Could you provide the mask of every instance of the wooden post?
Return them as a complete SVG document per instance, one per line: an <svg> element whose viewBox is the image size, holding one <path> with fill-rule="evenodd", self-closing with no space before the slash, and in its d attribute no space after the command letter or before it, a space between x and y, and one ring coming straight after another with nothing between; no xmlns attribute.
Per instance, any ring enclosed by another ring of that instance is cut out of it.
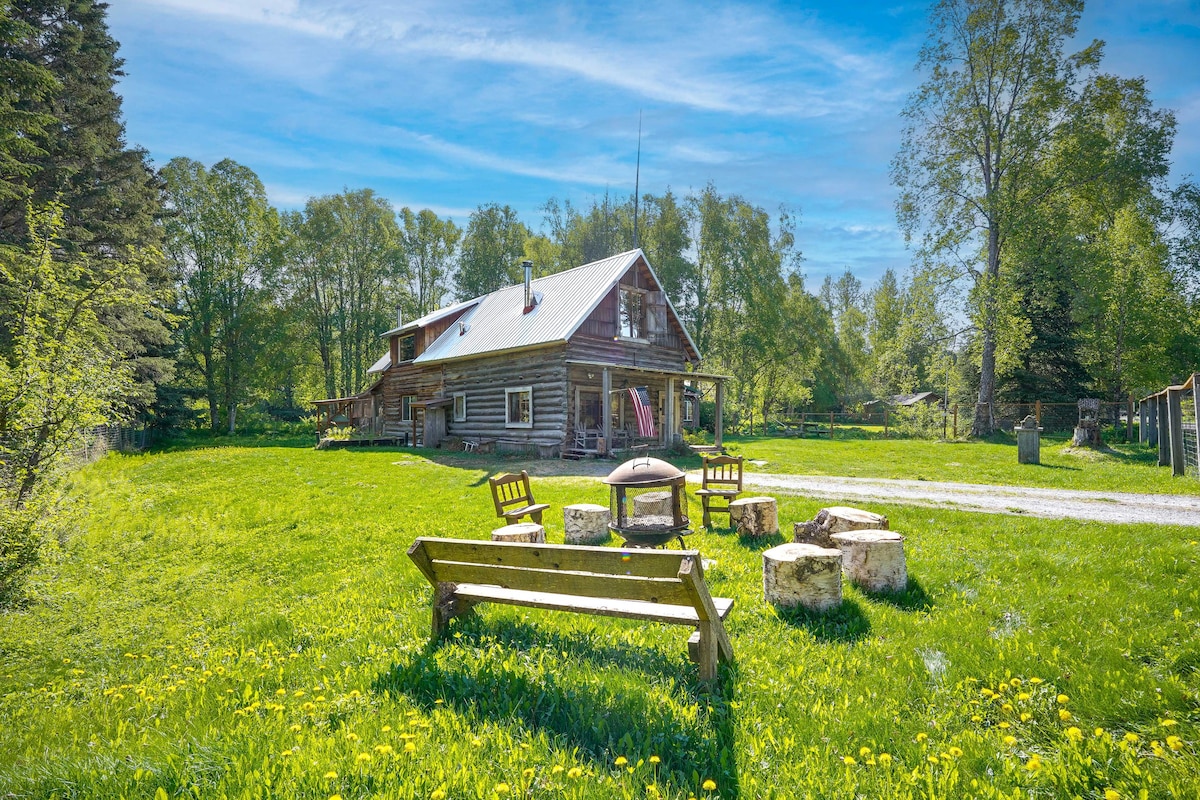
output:
<svg viewBox="0 0 1200 800"><path fill-rule="evenodd" d="M1139 423L1139 444L1147 444L1149 439L1149 404L1143 400L1138 403Z"/></svg>
<svg viewBox="0 0 1200 800"><path fill-rule="evenodd" d="M953 438L956 439L958 435L957 432L958 412L959 410L957 402L953 407Z"/></svg>
<svg viewBox="0 0 1200 800"><path fill-rule="evenodd" d="M1200 394L1197 393L1197 374L1193 373L1190 382L1193 389L1193 402L1195 417L1194 417L1197 431L1196 442L1197 451L1196 456L1196 463L1200 466Z"/></svg>
<svg viewBox="0 0 1200 800"><path fill-rule="evenodd" d="M719 450L722 446L723 407L724 397L724 381L718 379L716 385L715 408L714 433L714 444Z"/></svg>
<svg viewBox="0 0 1200 800"><path fill-rule="evenodd" d="M674 376L667 375L666 398L663 428L664 428L664 445L670 447L674 444L675 424L675 381Z"/></svg>
<svg viewBox="0 0 1200 800"><path fill-rule="evenodd" d="M1127 418L1126 441L1131 443L1133 440L1133 424L1134 402L1133 394L1132 393L1128 395L1127 408Z"/></svg>
<svg viewBox="0 0 1200 800"><path fill-rule="evenodd" d="M1172 474L1177 476L1185 474L1185 457L1182 431L1181 404L1182 386L1174 386L1167 389L1167 399L1170 431L1169 435L1170 461L1172 468Z"/></svg>
<svg viewBox="0 0 1200 800"><path fill-rule="evenodd" d="M1041 423L1042 409L1042 403L1040 399L1035 401L1035 418L1040 426Z"/></svg>
<svg viewBox="0 0 1200 800"><path fill-rule="evenodd" d="M884 435L885 439L889 437L889 408L885 404L884 409Z"/></svg>
<svg viewBox="0 0 1200 800"><path fill-rule="evenodd" d="M605 366L602 370L602 401L601 405L602 429L602 436L605 444L604 451L610 454L612 450L612 399L611 395L612 383L610 370Z"/></svg>
<svg viewBox="0 0 1200 800"><path fill-rule="evenodd" d="M1155 396L1157 420L1157 437L1158 453L1157 466L1165 466L1170 463L1169 446L1170 438L1166 391L1164 390Z"/></svg>
<svg viewBox="0 0 1200 800"><path fill-rule="evenodd" d="M832 441L833 437L833 432L835 423L834 420L834 413L832 410L829 415L829 437Z"/></svg>

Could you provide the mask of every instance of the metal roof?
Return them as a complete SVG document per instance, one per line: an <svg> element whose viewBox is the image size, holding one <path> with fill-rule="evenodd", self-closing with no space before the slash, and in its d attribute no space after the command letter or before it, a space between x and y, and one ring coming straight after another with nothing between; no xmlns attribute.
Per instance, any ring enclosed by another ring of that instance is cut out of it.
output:
<svg viewBox="0 0 1200 800"><path fill-rule="evenodd" d="M534 279L530 289L540 296L538 304L528 313L524 313L524 283L510 286L466 303L477 303L422 353L413 363L426 364L567 341L618 280L643 254L637 249L558 273Z"/></svg>
<svg viewBox="0 0 1200 800"><path fill-rule="evenodd" d="M386 371L391 365L391 356L389 351L381 357L367 370L367 374L377 373Z"/></svg>
<svg viewBox="0 0 1200 800"><path fill-rule="evenodd" d="M459 302L436 310L426 315L385 332L381 337L386 337L397 334L416 330L430 324L435 321L462 309L469 307L480 302L484 298L478 297L468 300Z"/></svg>

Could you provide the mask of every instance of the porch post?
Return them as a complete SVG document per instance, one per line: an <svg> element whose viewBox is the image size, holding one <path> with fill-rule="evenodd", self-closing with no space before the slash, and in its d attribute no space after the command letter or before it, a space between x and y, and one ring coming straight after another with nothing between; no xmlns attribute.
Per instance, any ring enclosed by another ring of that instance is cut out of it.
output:
<svg viewBox="0 0 1200 800"><path fill-rule="evenodd" d="M668 447L672 446L674 442L675 428L675 416L674 412L675 404L675 381L674 376L668 375L666 382L666 397L663 427L664 431L664 445Z"/></svg>
<svg viewBox="0 0 1200 800"><path fill-rule="evenodd" d="M606 366L602 370L602 401L601 405L602 433L605 444L605 452L610 454L612 447L612 412L611 393L612 383L610 371Z"/></svg>
<svg viewBox="0 0 1200 800"><path fill-rule="evenodd" d="M717 448L721 448L722 444L723 411L724 393L724 380L718 379L716 383L715 409L714 432L714 443Z"/></svg>

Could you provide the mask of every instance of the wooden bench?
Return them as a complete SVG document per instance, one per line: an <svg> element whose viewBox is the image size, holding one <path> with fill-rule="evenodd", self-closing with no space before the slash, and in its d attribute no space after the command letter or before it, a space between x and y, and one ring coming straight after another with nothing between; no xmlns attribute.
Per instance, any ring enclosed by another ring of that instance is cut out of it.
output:
<svg viewBox="0 0 1200 800"><path fill-rule="evenodd" d="M699 665L701 681L717 680L718 661L732 662L732 646L723 624L734 600L709 596L698 551L623 550L602 547L461 540L421 537L409 548L408 555L433 586L432 637L439 638L451 618L468 613L479 603L490 602L691 626L696 629L688 642L689 658Z"/></svg>
<svg viewBox="0 0 1200 800"><path fill-rule="evenodd" d="M540 524L542 520L542 512L550 507L549 505L536 503L532 495L527 471L523 470L518 474L505 473L488 479L490 485L497 516L513 523L520 522L523 517L530 516L533 521Z"/></svg>

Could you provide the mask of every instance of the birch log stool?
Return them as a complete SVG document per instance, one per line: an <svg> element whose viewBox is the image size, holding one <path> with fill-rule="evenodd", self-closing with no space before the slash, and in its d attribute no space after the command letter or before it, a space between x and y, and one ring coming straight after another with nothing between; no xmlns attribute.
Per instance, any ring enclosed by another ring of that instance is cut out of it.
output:
<svg viewBox="0 0 1200 800"><path fill-rule="evenodd" d="M768 536L778 532L778 517L776 500L771 497L761 496L737 499L729 502L729 511L731 522L739 534L752 537Z"/></svg>
<svg viewBox="0 0 1200 800"><path fill-rule="evenodd" d="M491 541L521 542L528 543L545 543L545 530L541 524L533 523L517 523L492 530Z"/></svg>
<svg viewBox="0 0 1200 800"><path fill-rule="evenodd" d="M805 522L795 522L793 528L795 543L807 543L829 548L837 547L830 538L832 534L847 531L869 529L887 530L890 526L886 516L856 508L835 506L821 509L813 520Z"/></svg>
<svg viewBox="0 0 1200 800"><path fill-rule="evenodd" d="M665 491L655 491L633 496L634 517L657 516L673 517L672 500L671 492Z"/></svg>
<svg viewBox="0 0 1200 800"><path fill-rule="evenodd" d="M836 608L842 603L842 555L840 551L807 544L785 543L763 552L763 583L765 600L780 608L791 609L798 607L820 612Z"/></svg>
<svg viewBox="0 0 1200 800"><path fill-rule="evenodd" d="M564 506L564 540L566 544L585 545L603 544L611 537L609 529L610 513L606 506L596 504L582 503Z"/></svg>
<svg viewBox="0 0 1200 800"><path fill-rule="evenodd" d="M868 592L901 592L907 588L907 571L902 536L896 532L881 530L858 530L831 534L831 538L842 554L842 568L850 581Z"/></svg>

